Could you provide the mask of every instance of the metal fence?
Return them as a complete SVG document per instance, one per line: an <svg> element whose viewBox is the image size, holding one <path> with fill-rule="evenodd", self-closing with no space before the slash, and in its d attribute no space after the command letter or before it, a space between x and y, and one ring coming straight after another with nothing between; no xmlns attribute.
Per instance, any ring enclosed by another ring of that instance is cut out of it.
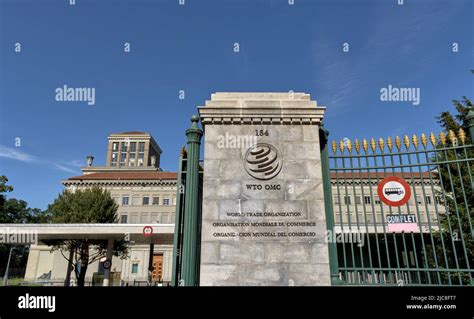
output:
<svg viewBox="0 0 474 319"><path fill-rule="evenodd" d="M329 239L332 279L333 284L366 285L474 285L474 235L473 231L474 211L474 184L472 174L474 167L474 147L468 143L464 132L461 128L457 134L450 130L446 137L442 131L437 138L434 134L400 138L374 139L333 141L331 145L332 155L327 149L322 153L323 176L326 180L325 187L327 228L334 233ZM329 174L324 174L324 170L330 170ZM390 196L398 200L390 201Z"/></svg>

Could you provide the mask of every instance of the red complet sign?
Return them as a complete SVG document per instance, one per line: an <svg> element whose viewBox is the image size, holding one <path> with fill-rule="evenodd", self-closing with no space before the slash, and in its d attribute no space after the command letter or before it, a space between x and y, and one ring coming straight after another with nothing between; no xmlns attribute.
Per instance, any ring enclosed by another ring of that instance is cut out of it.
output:
<svg viewBox="0 0 474 319"><path fill-rule="evenodd" d="M143 235L149 237L153 235L153 228L150 226L145 226L143 229Z"/></svg>
<svg viewBox="0 0 474 319"><path fill-rule="evenodd" d="M390 206L401 206L407 203L410 198L411 194L410 186L401 178L394 176L389 176L391 177L384 178L379 184L377 189L379 198L386 204Z"/></svg>

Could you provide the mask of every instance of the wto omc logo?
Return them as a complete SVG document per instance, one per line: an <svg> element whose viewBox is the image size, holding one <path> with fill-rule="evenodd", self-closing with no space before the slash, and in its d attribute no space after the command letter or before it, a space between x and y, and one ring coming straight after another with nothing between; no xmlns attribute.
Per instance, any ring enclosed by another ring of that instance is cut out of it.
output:
<svg viewBox="0 0 474 319"><path fill-rule="evenodd" d="M277 149L272 145L265 143L257 143L249 148L246 153L244 160L244 167L248 174L253 177L260 180L268 180L273 178L278 175L282 168L282 161L280 157Z"/></svg>

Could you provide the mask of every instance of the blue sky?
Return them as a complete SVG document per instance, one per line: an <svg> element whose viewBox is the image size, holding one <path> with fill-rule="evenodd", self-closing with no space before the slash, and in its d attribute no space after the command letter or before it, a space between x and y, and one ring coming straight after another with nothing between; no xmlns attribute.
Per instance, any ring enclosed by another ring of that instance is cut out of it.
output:
<svg viewBox="0 0 474 319"><path fill-rule="evenodd" d="M184 131L189 125L189 117L216 91L292 91L309 93L320 105L327 106L325 124L333 139L383 137L405 134L439 132L434 116L451 107L451 100L473 95L473 21L473 2L469 0L405 0L405 5L398 5L396 0L296 0L293 6L286 0L186 0L183 6L176 0L76 0L76 6L69 5L69 0L0 0L0 174L6 175L15 189L9 196L24 199L33 207L46 208L63 189L60 180L80 174L86 155L93 154L97 165L105 164L106 140L109 133L133 130L146 131L153 135L163 150L162 167L170 171L176 170L179 150L185 141ZM65 84L71 87L96 88L96 103L92 107L83 102L56 102L55 89ZM380 89L386 86L420 88L422 102L416 107L410 102L380 102ZM124 53L124 42L130 42L132 52ZM21 43L21 53L14 52L16 42ZM453 42L458 43L459 53L452 52ZM185 90L185 100L179 100L179 90ZM349 53L342 50L344 42L349 43ZM234 43L239 43L241 52L234 52ZM21 138L21 147L15 146L15 138Z"/></svg>

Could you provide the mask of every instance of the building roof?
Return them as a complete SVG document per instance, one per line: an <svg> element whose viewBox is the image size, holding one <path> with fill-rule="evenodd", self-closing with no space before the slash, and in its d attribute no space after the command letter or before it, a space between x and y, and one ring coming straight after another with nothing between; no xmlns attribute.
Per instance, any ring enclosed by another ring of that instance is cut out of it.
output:
<svg viewBox="0 0 474 319"><path fill-rule="evenodd" d="M148 135L150 134L145 132L139 131L131 131L127 132L117 133L113 133L110 135Z"/></svg>
<svg viewBox="0 0 474 319"><path fill-rule="evenodd" d="M345 179L343 178L350 179L354 178L357 179L368 179L368 178L376 180L377 178L380 179L391 176L394 176L406 179L411 179L411 175L410 172L378 172L340 172L330 171L330 179ZM412 174L414 179L420 179L421 177L424 179L430 179L430 172L422 172L421 174L418 172L413 172ZM437 178L438 176L437 172L431 172L431 178Z"/></svg>
<svg viewBox="0 0 474 319"><path fill-rule="evenodd" d="M165 172L153 171L151 172L103 172L87 174L68 178L68 180L177 180L177 172Z"/></svg>

